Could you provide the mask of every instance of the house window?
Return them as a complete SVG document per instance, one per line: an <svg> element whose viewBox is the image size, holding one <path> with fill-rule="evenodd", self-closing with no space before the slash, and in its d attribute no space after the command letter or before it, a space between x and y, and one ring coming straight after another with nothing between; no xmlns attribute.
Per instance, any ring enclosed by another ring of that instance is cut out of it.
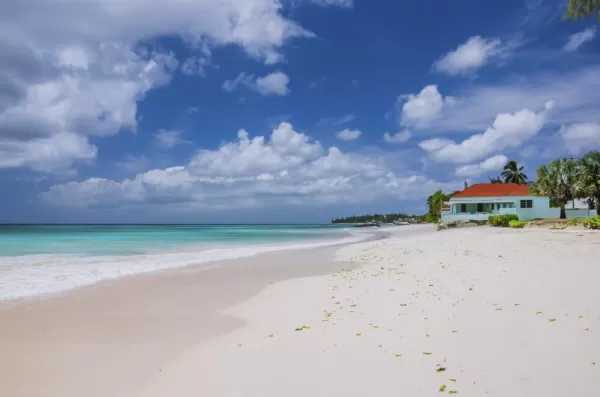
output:
<svg viewBox="0 0 600 397"><path fill-rule="evenodd" d="M467 212L467 205L465 204L460 204L460 212L463 213Z"/></svg>
<svg viewBox="0 0 600 397"><path fill-rule="evenodd" d="M531 200L521 200L520 203L520 208L524 209L527 208L532 208L533 206L533 201Z"/></svg>
<svg viewBox="0 0 600 397"><path fill-rule="evenodd" d="M503 203L502 206L502 208L507 208L507 203Z"/></svg>
<svg viewBox="0 0 600 397"><path fill-rule="evenodd" d="M477 212L480 213L484 212L484 204L482 203L478 203L477 206Z"/></svg>

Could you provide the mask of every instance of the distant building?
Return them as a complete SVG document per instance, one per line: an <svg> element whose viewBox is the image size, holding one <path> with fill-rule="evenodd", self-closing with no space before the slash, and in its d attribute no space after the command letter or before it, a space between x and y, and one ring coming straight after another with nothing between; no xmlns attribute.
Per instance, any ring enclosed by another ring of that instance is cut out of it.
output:
<svg viewBox="0 0 600 397"><path fill-rule="evenodd" d="M568 201L566 205L566 209L582 209L587 210L589 207L589 203L588 205L587 199L577 199L569 201Z"/></svg>

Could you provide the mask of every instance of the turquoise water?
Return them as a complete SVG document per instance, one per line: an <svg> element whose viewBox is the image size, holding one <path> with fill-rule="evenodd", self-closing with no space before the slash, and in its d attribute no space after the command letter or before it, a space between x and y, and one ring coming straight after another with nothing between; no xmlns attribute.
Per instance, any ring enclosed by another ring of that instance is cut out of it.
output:
<svg viewBox="0 0 600 397"><path fill-rule="evenodd" d="M241 258L264 253L294 248L309 248L361 241L370 236L369 232L356 230L340 225L162 225L0 225L0 299L17 299L60 292L116 278L191 265L198 265L221 260Z"/></svg>
<svg viewBox="0 0 600 397"><path fill-rule="evenodd" d="M319 239L336 235L346 227L336 225L0 225L0 256L10 256L52 254L101 255L132 255L175 250L183 247L231 244L252 244L277 243Z"/></svg>

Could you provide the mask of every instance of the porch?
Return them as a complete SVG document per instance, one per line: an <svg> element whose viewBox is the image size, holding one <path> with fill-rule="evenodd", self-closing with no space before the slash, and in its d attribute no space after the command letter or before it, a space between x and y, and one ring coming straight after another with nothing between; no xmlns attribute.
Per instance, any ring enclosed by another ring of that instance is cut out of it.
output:
<svg viewBox="0 0 600 397"><path fill-rule="evenodd" d="M441 212L442 221L444 222L473 220L480 221L487 221L490 216L494 215L513 214L517 214L517 209L514 202L506 201L503 202L482 200L478 202L448 202L443 206L447 208Z"/></svg>

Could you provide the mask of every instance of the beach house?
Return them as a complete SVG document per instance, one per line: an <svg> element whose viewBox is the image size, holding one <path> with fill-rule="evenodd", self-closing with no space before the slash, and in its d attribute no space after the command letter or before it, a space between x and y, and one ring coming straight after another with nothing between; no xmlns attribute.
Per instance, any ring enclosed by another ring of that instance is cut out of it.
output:
<svg viewBox="0 0 600 397"><path fill-rule="evenodd" d="M504 183L493 184L475 184L456 194L446 203L441 212L442 222L477 220L488 220L489 215L515 214L522 220L560 218L560 208L550 208L550 201L548 197L536 196L530 193L528 185ZM585 218L596 215L596 211L584 209L566 209L567 218Z"/></svg>

